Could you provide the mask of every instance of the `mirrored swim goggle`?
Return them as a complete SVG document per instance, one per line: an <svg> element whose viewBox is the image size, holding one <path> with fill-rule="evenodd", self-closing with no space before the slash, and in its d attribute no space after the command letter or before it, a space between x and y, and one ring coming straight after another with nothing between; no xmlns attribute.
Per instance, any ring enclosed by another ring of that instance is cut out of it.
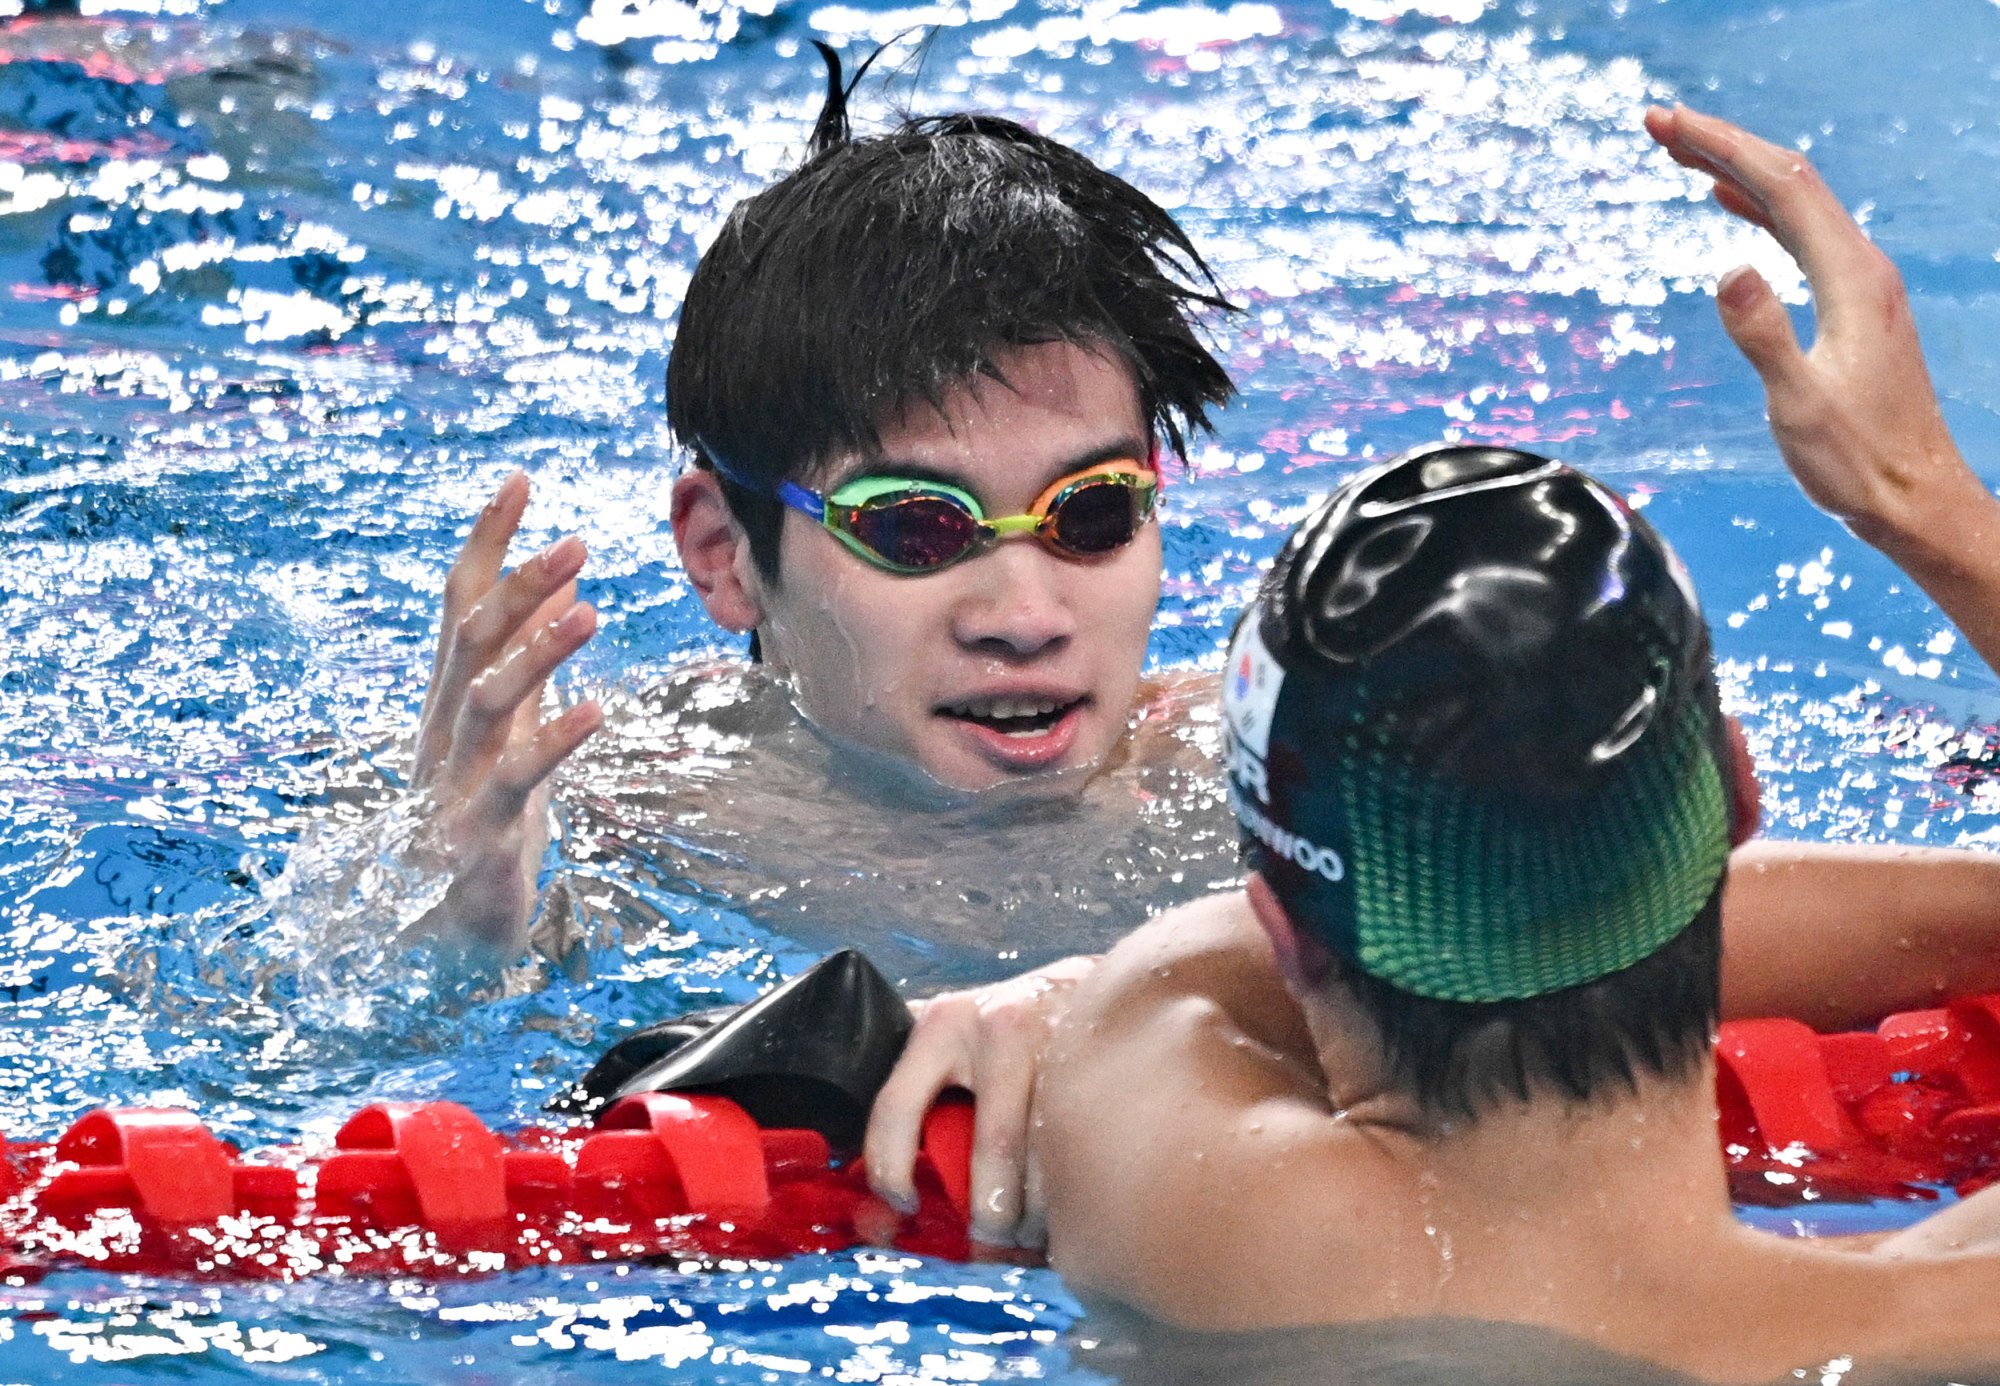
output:
<svg viewBox="0 0 2000 1386"><path fill-rule="evenodd" d="M1025 515L988 518L972 493L946 482L884 475L861 475L824 496L788 480L771 492L731 467L704 441L703 450L725 478L747 489L766 491L785 505L815 520L864 560L885 571L913 575L938 571L978 552L1007 534L1029 533L1053 552L1084 559L1110 553L1131 542L1153 515L1158 492L1157 451L1144 463L1126 457L1102 461L1059 479L1041 493Z"/></svg>

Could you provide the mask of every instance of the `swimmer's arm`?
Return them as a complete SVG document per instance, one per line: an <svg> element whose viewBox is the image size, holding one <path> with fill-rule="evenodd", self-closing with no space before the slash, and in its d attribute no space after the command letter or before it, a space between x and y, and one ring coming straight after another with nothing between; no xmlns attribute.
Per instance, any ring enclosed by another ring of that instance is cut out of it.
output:
<svg viewBox="0 0 2000 1386"><path fill-rule="evenodd" d="M1756 138L1726 122L1687 109L1653 109L1646 117L1647 130L1678 162L1714 176L1716 200L1728 211L1770 232L1803 269L1815 300L1816 336L1809 350L1801 350L1788 312L1761 277L1746 267L1733 270L1718 284L1717 303L1725 329L1765 384L1771 429L1785 461L1808 497L1898 564L1941 607L1990 667L2000 670L2000 503L1965 462L1947 428L1922 355L1904 284L1891 260L1867 238L1803 155Z"/></svg>
<svg viewBox="0 0 2000 1386"><path fill-rule="evenodd" d="M433 806L429 847L451 879L443 900L427 924L444 939L492 949L500 959L521 951L536 904L535 875L546 845L551 775L604 721L599 705L588 700L543 721L543 694L549 679L596 631L596 611L576 596L576 575L585 560L582 542L569 537L503 573L507 553L529 499L528 478L516 471L482 511L446 580L440 638L419 727L413 779Z"/></svg>
<svg viewBox="0 0 2000 1386"><path fill-rule="evenodd" d="M1048 1192L1050 1261L1070 1283L1190 1328L1227 1329L1312 1318L1324 1289L1323 1265L1304 1277L1295 1270L1301 1223L1327 1223L1328 1240L1319 1244L1349 1274L1368 1274L1359 1261L1394 1239L1377 1235L1369 1209L1401 1207L1407 1200L1370 1188L1365 1175L1336 1190L1304 1186L1323 1166L1298 1154L1325 1137L1324 1087L1295 1007L1279 983L1265 939L1248 918L1231 919L1210 899L1165 915L1120 943L1077 990L1051 1044L1038 1087L1034 1149Z"/></svg>
<svg viewBox="0 0 2000 1386"><path fill-rule="evenodd" d="M1926 490L1895 511L1848 521L1854 532L1886 555L1934 601L1991 670L2000 671L2000 502L1953 450L1954 470L1941 470L1926 483Z"/></svg>
<svg viewBox="0 0 2000 1386"><path fill-rule="evenodd" d="M1962 1199L1914 1225L1881 1239L1873 1248L1875 1254L1893 1257L1918 1257L1970 1253L1988 1255L2000 1254L2000 1187L1990 1187Z"/></svg>
<svg viewBox="0 0 2000 1386"><path fill-rule="evenodd" d="M1726 210L1769 231L1800 264L1815 296L1816 336L1809 350L1801 350L1786 309L1756 272L1743 267L1725 276L1716 293L1723 326L1764 382L1773 438L1807 496L1894 560L1935 600L1991 667L2000 668L2000 504L1966 464L1944 424L1900 277L1892 263L1862 232L1805 158L1714 118L1678 108L1648 112L1647 130L1677 161L1715 177L1715 198ZM1946 996L2000 988L2000 862L1973 855L1895 848L1819 848L1759 843L1738 852L1725 905L1724 1007L1728 1015L1790 1014L1823 1026L1867 1024L1892 1009L1929 1005Z"/></svg>
<svg viewBox="0 0 2000 1386"><path fill-rule="evenodd" d="M1826 1031L1871 1026L1889 1012L1935 1006L1952 997L2000 990L2000 855L1945 849L1752 841L1732 854L1723 905L1723 1010L1725 1020L1784 1014Z"/></svg>

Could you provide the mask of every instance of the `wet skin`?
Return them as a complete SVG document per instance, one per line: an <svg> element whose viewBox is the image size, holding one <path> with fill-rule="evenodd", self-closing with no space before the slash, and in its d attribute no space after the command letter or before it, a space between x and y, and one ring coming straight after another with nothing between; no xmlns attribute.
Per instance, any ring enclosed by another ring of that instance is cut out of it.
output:
<svg viewBox="0 0 2000 1386"><path fill-rule="evenodd" d="M1095 558L1068 558L1016 534L940 572L908 577L874 568L805 516L785 512L777 576L762 575L712 473L693 469L674 483L674 538L697 597L722 629L759 632L770 668L789 677L801 710L833 740L868 752L888 771L907 771L958 791L1018 784L1078 789L1121 743L1132 711L1161 578L1160 529L1149 523L1128 546ZM446 585L443 635L419 734L417 777L438 803L436 844L453 871L452 893L433 924L441 933L489 941L503 954L521 946L532 911L551 774L603 725L602 709L590 698L544 719L544 682L595 633L596 614L573 585L588 556L572 536L503 573L506 553L528 501L528 480L517 472L482 513ZM1151 440L1130 370L1115 356L1052 343L1002 355L1003 381L983 379L884 419L875 453L840 457L802 481L827 491L864 472L894 471L948 481L973 494L993 517L1024 513L1052 482L1112 457L1146 458Z"/></svg>
<svg viewBox="0 0 2000 1386"><path fill-rule="evenodd" d="M1160 589L1161 550L1158 524L1148 524L1133 542L1107 555L1081 559L1058 554L1026 536L1011 536L942 571L910 577L872 567L803 514L785 512L777 579L748 574L766 660L794 680L801 709L817 727L839 739L909 763L951 789L981 790L1098 765L1126 732ZM1150 436L1130 371L1117 357L1063 343L1022 348L1000 358L1006 383L983 379L947 393L941 410L920 403L885 420L877 452L842 456L808 481L824 494L862 475L907 475L947 481L974 494L989 516L1021 515L1053 481L1109 457L1147 457Z"/></svg>

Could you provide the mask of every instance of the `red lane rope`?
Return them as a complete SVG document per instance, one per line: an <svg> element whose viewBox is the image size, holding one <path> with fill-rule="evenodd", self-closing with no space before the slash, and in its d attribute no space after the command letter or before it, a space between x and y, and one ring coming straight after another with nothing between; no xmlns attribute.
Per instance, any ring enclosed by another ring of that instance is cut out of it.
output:
<svg viewBox="0 0 2000 1386"><path fill-rule="evenodd" d="M720 1097L647 1094L612 1103L589 1128L528 1128L503 1138L453 1102L371 1104L341 1126L330 1151L277 1150L248 1162L186 1110L108 1109L87 1113L52 1144L0 1142L0 1275L32 1279L64 1265L199 1278L290 1280L309 1275L484 1274L514 1266L607 1261L771 1259L873 1243L951 1259L966 1257L972 1105L949 1098L927 1116L917 1172L919 1212L905 1218L871 1195L860 1162L840 1164L817 1132L760 1129L739 1106ZM1874 1032L1821 1035L1792 1020L1726 1023L1717 1046L1720 1132L1734 1196L1742 1203L1937 1197L1941 1187L1967 1194L2000 1178L2000 995L1890 1017Z"/></svg>
<svg viewBox="0 0 2000 1386"><path fill-rule="evenodd" d="M739 1106L720 1097L649 1094L615 1102L588 1129L526 1129L503 1139L454 1102L378 1103L362 1109L338 1131L331 1152L281 1150L252 1163L212 1135L191 1111L107 1108L82 1117L54 1145L0 1142L0 1275L31 1279L63 1266L204 1278L288 1280L310 1275L480 1274L516 1266L617 1260L762 1259L843 1249L865 1241L943 1257L965 1258L971 1105L947 1100L928 1116L918 1168L919 1213L904 1218L870 1194L860 1162L840 1165L818 1132L760 1129Z"/></svg>
<svg viewBox="0 0 2000 1386"><path fill-rule="evenodd" d="M1814 1199L1935 1198L1942 1187L1965 1195L2000 1179L2000 995L1962 1000L1944 1008L1891 1015L1875 1031L1820 1035L1795 1021L1771 1019L1724 1024L1718 1045L1718 1105L1733 1194L1738 1202L1782 1206Z"/></svg>

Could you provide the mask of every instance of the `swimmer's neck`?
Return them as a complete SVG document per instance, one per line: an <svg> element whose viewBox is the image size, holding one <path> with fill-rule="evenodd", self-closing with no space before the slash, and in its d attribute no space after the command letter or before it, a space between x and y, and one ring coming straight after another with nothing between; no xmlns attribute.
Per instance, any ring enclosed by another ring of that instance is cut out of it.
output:
<svg viewBox="0 0 2000 1386"><path fill-rule="evenodd" d="M1673 1079L1641 1072L1631 1086L1611 1081L1585 1102L1541 1087L1526 1099L1509 1096L1481 1107L1474 1116L1450 1118L1430 1113L1388 1081L1388 1066L1369 1025L1349 1007L1303 1003L1327 1087L1327 1102L1342 1120L1367 1133L1449 1204L1461 1200L1469 1217L1504 1205L1518 1217L1567 1221L1585 1206L1638 1235L1644 1225L1662 1217L1675 1220L1680 1240L1691 1216L1733 1236L1736 1228L1716 1127L1714 1060L1706 1056L1686 1075Z"/></svg>
<svg viewBox="0 0 2000 1386"><path fill-rule="evenodd" d="M1671 1079L1644 1073L1630 1087L1616 1082L1586 1101L1541 1089L1525 1100L1509 1096L1465 1119L1428 1118L1419 1141L1425 1172L1441 1186L1472 1191L1481 1207L1508 1206L1517 1215L1572 1219L1580 1207L1637 1237L1654 1221L1672 1222L1676 1239L1687 1232L1690 1218L1702 1218L1733 1234L1736 1226L1716 1131L1713 1060L1704 1060L1692 1075Z"/></svg>

